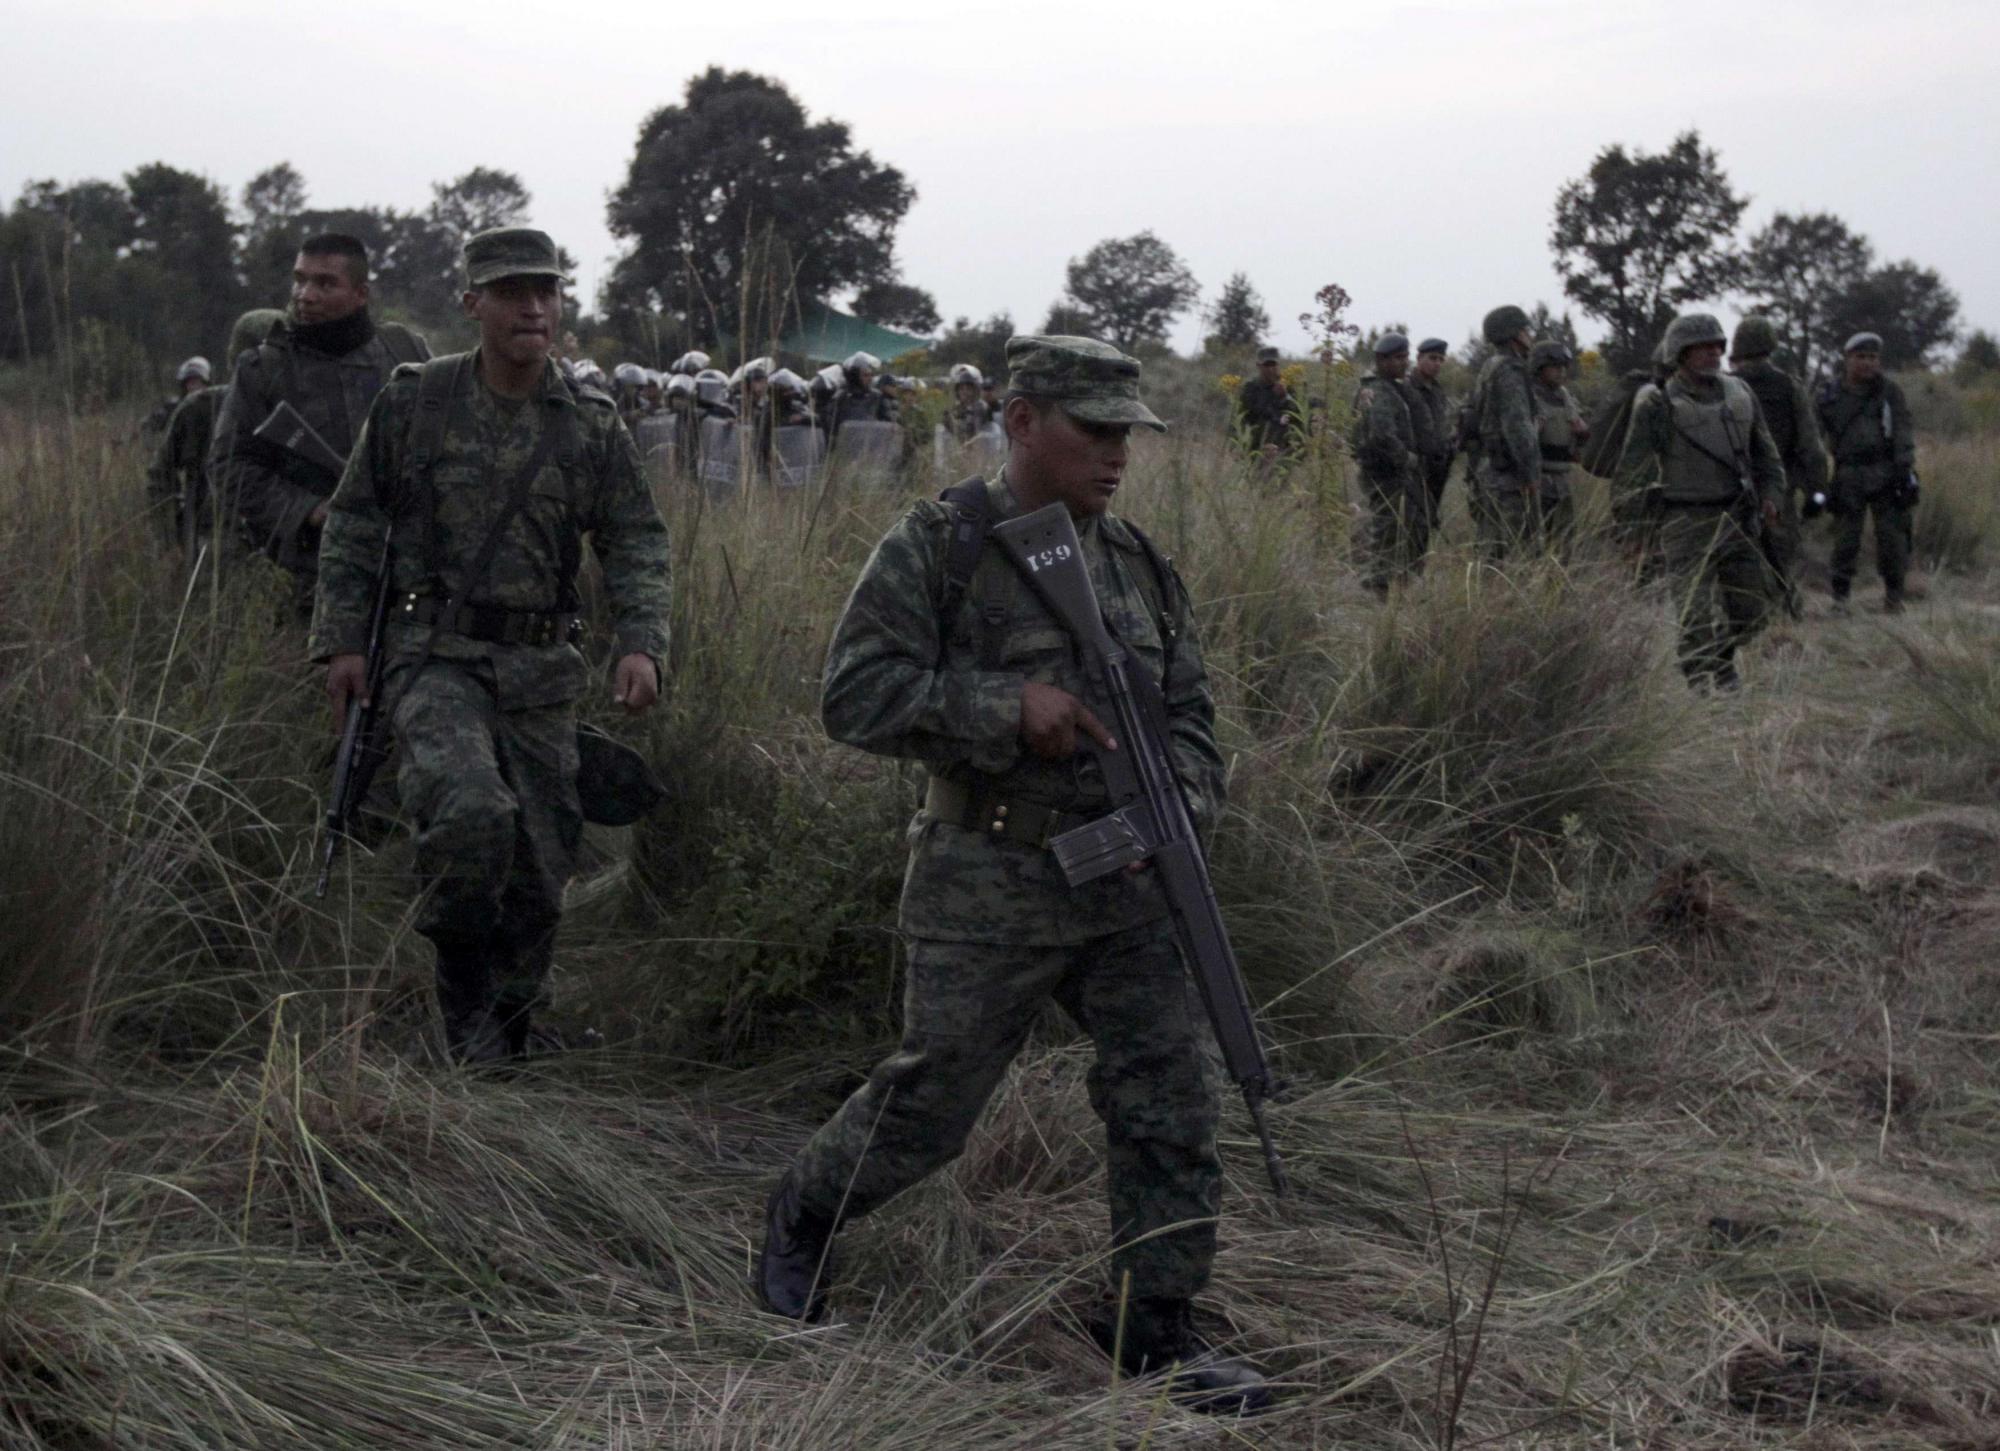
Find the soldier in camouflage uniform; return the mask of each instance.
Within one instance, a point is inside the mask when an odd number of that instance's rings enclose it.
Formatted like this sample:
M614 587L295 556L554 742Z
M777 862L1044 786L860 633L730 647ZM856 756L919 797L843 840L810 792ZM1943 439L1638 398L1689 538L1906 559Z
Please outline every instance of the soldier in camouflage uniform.
M920 502L881 540L854 588L833 639L823 685L823 721L835 739L929 768L927 802L915 822L899 921L909 954L902 1045L812 1138L772 1195L756 1284L775 1313L807 1320L821 1315L830 1243L839 1224L871 1212L959 1155L989 1096L1050 998L1061 1004L1095 1044L1089 1099L1107 1129L1112 1277L1129 1291L1123 1362L1133 1372L1172 1369L1175 1392L1214 1409L1255 1408L1268 1396L1260 1376L1200 1345L1189 1323L1189 1299L1205 1285L1214 1253L1220 1189L1217 1086L1204 1013L1176 949L1163 893L1145 867L1070 889L1046 843L1052 835L1107 809L1102 778L1078 753L1083 737L1111 745L1090 705L1077 651L997 549L980 546L956 595L948 584L954 534L1062 501L1074 518L1108 624L1161 683L1181 778L1198 822L1214 823L1226 784L1201 653L1179 578L1134 527L1108 512L1125 467L1131 427L1164 428L1138 397L1139 363L1091 338L1016 336L1006 346L1010 378L1002 416L1010 447L1006 467L979 488L983 506Z
M295 260L288 325L236 360L229 396L217 419L208 472L216 491L234 501L249 543L295 575L303 602L309 602L321 532L337 477L307 460L254 435L281 402L288 402L336 454L348 456L373 400L397 364L425 360L430 353L422 338L397 324L376 325L369 312L369 260L364 246L351 236L329 233L306 239Z
M184 399L174 412L148 473L148 496L165 533L168 529L191 565L204 543L218 553L229 548L236 535L233 509L225 502L219 510L222 526L219 530L209 490L208 459L218 414L230 391L228 382L201 388ZM242 315L233 327L226 358L230 362L263 341L283 321L283 313L275 309L254 309Z
M1264 471L1271 471L1297 444L1300 417L1283 379L1279 349L1267 346L1259 349L1256 356L1257 374L1240 385L1237 401L1238 424L1252 453L1256 454Z
M591 674L574 642L581 539L587 534L600 564L613 624L614 699L635 713L655 700L668 643L669 569L667 531L644 481L636 450L608 395L568 384L548 355L562 311L558 250L545 232L513 227L476 235L465 244L466 310L481 330L476 351L399 369L377 398L328 512L310 653L328 664L327 688L337 719L365 681L363 654L385 534L394 523L384 708L398 745L400 797L417 826L417 869L425 892L415 925L435 945L439 998L449 1049L461 1061L486 1062L526 1052L531 1016L549 971L562 900L581 834L575 705Z
M1830 498L1837 529L1832 559L1831 586L1836 609L1845 613L1867 518L1874 517L1877 568L1883 584L1885 611L1896 614L1903 606L1917 492L1913 422L1901 386L1881 373L1881 339L1865 331L1850 338L1845 345L1841 376L1822 387L1817 413L1834 460Z
M211 366L205 357L195 356L182 361L176 372L176 392L162 401L140 422L140 437L145 440L156 439L164 434L180 405L208 388L212 379Z
M1776 348L1776 332L1768 318L1754 315L1740 320L1731 340L1730 360L1733 373L1751 388L1785 466L1787 484L1778 522L1765 541L1768 554L1785 577L1790 607L1798 613L1794 582L1801 534L1801 498L1808 518L1824 508L1828 461L1820 439L1814 406L1804 385L1770 360Z
M1573 360L1567 348L1558 340L1544 339L1532 345L1528 361L1536 406L1541 475L1540 486L1531 516L1534 533L1545 544L1565 556L1574 530L1574 479L1577 449L1590 433L1577 400L1564 382Z
M1426 506L1425 542L1436 532L1441 519L1443 498L1454 453L1453 411L1440 377L1449 346L1442 338L1424 339L1418 346L1416 362L1408 380L1418 441Z
M1675 591L1680 614L1680 666L1695 688L1733 689L1739 684L1734 659L1739 648L1766 620L1776 583L1758 545L1759 533L1777 522L1786 481L1779 453L1749 385L1720 371L1727 336L1716 318L1702 313L1677 317L1666 332L1662 353L1675 369L1664 384L1643 386L1634 401L1628 438L1612 482L1614 518L1628 538L1656 554Z
M1539 435L1531 381L1526 362L1532 340L1528 315L1518 306L1506 305L1489 312L1482 323L1482 335L1496 350L1480 371L1471 402L1479 452L1469 491L1479 538L1486 551L1497 560L1537 532L1541 470Z
M1358 385L1350 443L1366 495L1367 518L1363 527L1364 583L1377 594L1385 597L1392 580L1419 569L1428 540L1428 505L1423 483L1419 428L1415 415L1424 408L1412 395L1405 381L1410 361L1409 340L1400 333L1386 333L1374 345L1375 368Z

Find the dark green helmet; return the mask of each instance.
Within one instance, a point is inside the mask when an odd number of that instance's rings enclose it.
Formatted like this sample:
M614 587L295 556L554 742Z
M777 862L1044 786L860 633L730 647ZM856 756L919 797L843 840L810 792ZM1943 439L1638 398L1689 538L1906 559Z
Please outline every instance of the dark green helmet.
M1504 305L1491 310L1485 317L1482 324L1482 334L1486 341L1497 346L1506 343L1531 326L1529 316L1522 308L1512 305Z
M243 352L259 346L269 338L273 330L284 322L285 314L281 309L259 308L247 311L238 318L232 329L228 350L228 361L231 368Z
M1777 340L1774 326L1767 317L1753 315L1743 318L1739 323L1732 338L1730 351L1732 359L1745 360L1767 357L1775 351Z
M1553 364L1567 369L1573 360L1569 351L1561 341L1554 339L1543 339L1535 342L1530 349L1528 363L1531 372L1538 372L1541 368Z
M1707 343L1726 343L1729 339L1719 320L1714 315L1703 313L1690 313L1676 317L1669 325L1660 351L1666 361L1677 366L1687 349Z

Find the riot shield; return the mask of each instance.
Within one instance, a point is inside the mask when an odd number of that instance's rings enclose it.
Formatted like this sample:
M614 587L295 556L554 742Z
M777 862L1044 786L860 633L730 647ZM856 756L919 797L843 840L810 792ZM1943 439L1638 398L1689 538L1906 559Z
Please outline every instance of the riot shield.
M700 438L699 478L712 493L732 492L739 486L741 461L739 431L735 420L717 417L702 419Z
M893 482L900 467L904 434L899 424L879 421L854 421L842 424L835 436L829 467L847 479L864 484L887 484Z
M824 466L825 456L823 436L817 428L809 424L778 427L773 434L772 483L779 488L800 488L816 482Z

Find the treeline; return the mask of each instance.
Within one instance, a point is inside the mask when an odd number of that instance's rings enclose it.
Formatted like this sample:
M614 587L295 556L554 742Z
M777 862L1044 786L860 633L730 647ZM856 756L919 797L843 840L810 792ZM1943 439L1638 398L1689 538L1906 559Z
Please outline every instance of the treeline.
M318 231L342 231L360 237L374 258L375 310L433 330L449 328L458 314L460 244L473 231L526 220L532 199L517 175L483 166L434 187L430 205L418 211L385 207L313 208L305 179L288 163L275 164L245 184L236 205L214 182L159 161L130 171L121 181L31 182L0 216L0 360L72 359L79 347L96 359L138 356L157 362L199 352L218 359L234 319L248 307L283 305L299 239Z

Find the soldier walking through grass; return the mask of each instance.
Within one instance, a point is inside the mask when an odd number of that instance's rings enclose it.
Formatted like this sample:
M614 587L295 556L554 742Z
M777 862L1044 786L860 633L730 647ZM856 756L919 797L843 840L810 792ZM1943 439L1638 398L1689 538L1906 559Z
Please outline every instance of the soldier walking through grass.
M1726 336L1718 320L1705 313L1674 318L1661 349L1673 371L1664 384L1643 386L1634 400L1628 438L1612 482L1614 516L1627 538L1660 560L1674 591L1680 620L1680 666L1693 687L1733 690L1739 683L1735 654L1766 620L1778 584L1757 543L1762 530L1775 526L1786 481L1779 453L1748 384L1721 371Z
M288 404L336 456L347 457L374 400L396 366L430 357L422 337L396 324L377 324L370 313L370 264L366 248L354 237L328 232L305 240L295 256L288 322L235 361L229 395L217 418L208 471L212 486L237 507L249 544L295 576L302 605L309 606L321 536L338 473L257 433L281 404Z
M1002 415L1010 452L1000 475L917 505L876 545L836 628L823 680L822 713L831 736L876 754L922 762L931 772L924 808L915 823L899 921L909 949L903 1042L810 1140L772 1194L755 1287L768 1309L804 1321L821 1316L834 1233L954 1159L1047 1001L1059 1002L1094 1043L1089 1100L1106 1128L1112 1276L1124 1323L1108 1310L1096 1333L1132 1373L1168 1372L1174 1393L1210 1411L1261 1408L1269 1394L1257 1372L1208 1348L1192 1326L1191 1299L1206 1284L1215 1249L1221 1177L1216 1140L1218 1092L1202 1005L1178 954L1164 894L1147 864L1069 888L1047 843L1052 836L1106 810L1103 776L1079 753L1085 738L1111 748L1109 732L1087 705L1079 652L984 532L992 524L1061 501L1073 519L1108 627L1161 684L1180 777L1198 822L1214 822L1226 787L1207 680L1185 590L1149 541L1109 510L1123 479L1132 427L1165 428L1139 397L1139 362L1089 338L1016 336L1005 350L1010 374Z
M449 1051L461 1062L522 1056L552 962L564 887L572 872L583 825L575 709L591 675L577 644L577 574L584 535L599 561L614 632L612 698L632 713L656 700L668 643L669 565L666 528L646 485L635 447L607 394L568 383L549 356L561 318L563 277L554 243L540 230L513 228L480 233L465 243L465 310L480 329L475 351L399 368L376 402L328 513L310 654L327 665L327 691L337 719L366 682L363 651L386 535L391 586L384 705L398 746L400 799L415 821L417 870L424 893L416 928L434 944L439 1002Z
M1846 342L1840 376L1822 389L1817 411L1833 460L1833 476L1829 494L1836 525L1830 585L1837 610L1846 611L1866 521L1873 518L1877 569L1883 583L1885 612L1896 613L1903 608L1917 492L1914 434L1909 406L1900 385L1882 373L1880 337L1863 331Z
M1449 346L1442 338L1426 338L1418 345L1416 360L1408 380L1417 432L1426 507L1425 534L1426 546L1435 535L1442 517L1442 502L1454 453L1453 411L1441 377Z
M1478 455L1469 475L1473 482L1469 492L1479 539L1487 554L1498 560L1538 532L1536 523L1541 479L1539 434L1527 358L1532 341L1529 317L1519 306L1505 305L1488 312L1482 323L1482 335L1496 349L1481 370L1470 405Z
M1374 343L1375 368L1360 383L1355 400L1351 445L1365 493L1366 518L1363 524L1364 583L1379 596L1385 596L1392 581L1419 569L1428 540L1428 504L1423 481L1417 415L1423 406L1414 399L1404 380L1410 363L1409 339L1400 333L1387 333Z
M1579 404L1564 381L1573 360L1567 348L1558 340L1542 339L1531 346L1528 362L1536 408L1541 478L1531 522L1536 539L1559 554L1566 554L1575 525L1574 480L1578 448L1590 433Z
M1815 408L1803 384L1771 360L1776 348L1776 332L1768 317L1752 316L1741 319L1731 339L1730 360L1733 372L1757 395L1759 407L1784 464L1787 483L1778 521L1766 543L1767 552L1786 578L1792 611L1798 613L1795 583L1801 536L1801 516L1814 517L1824 508L1828 461L1820 437Z

